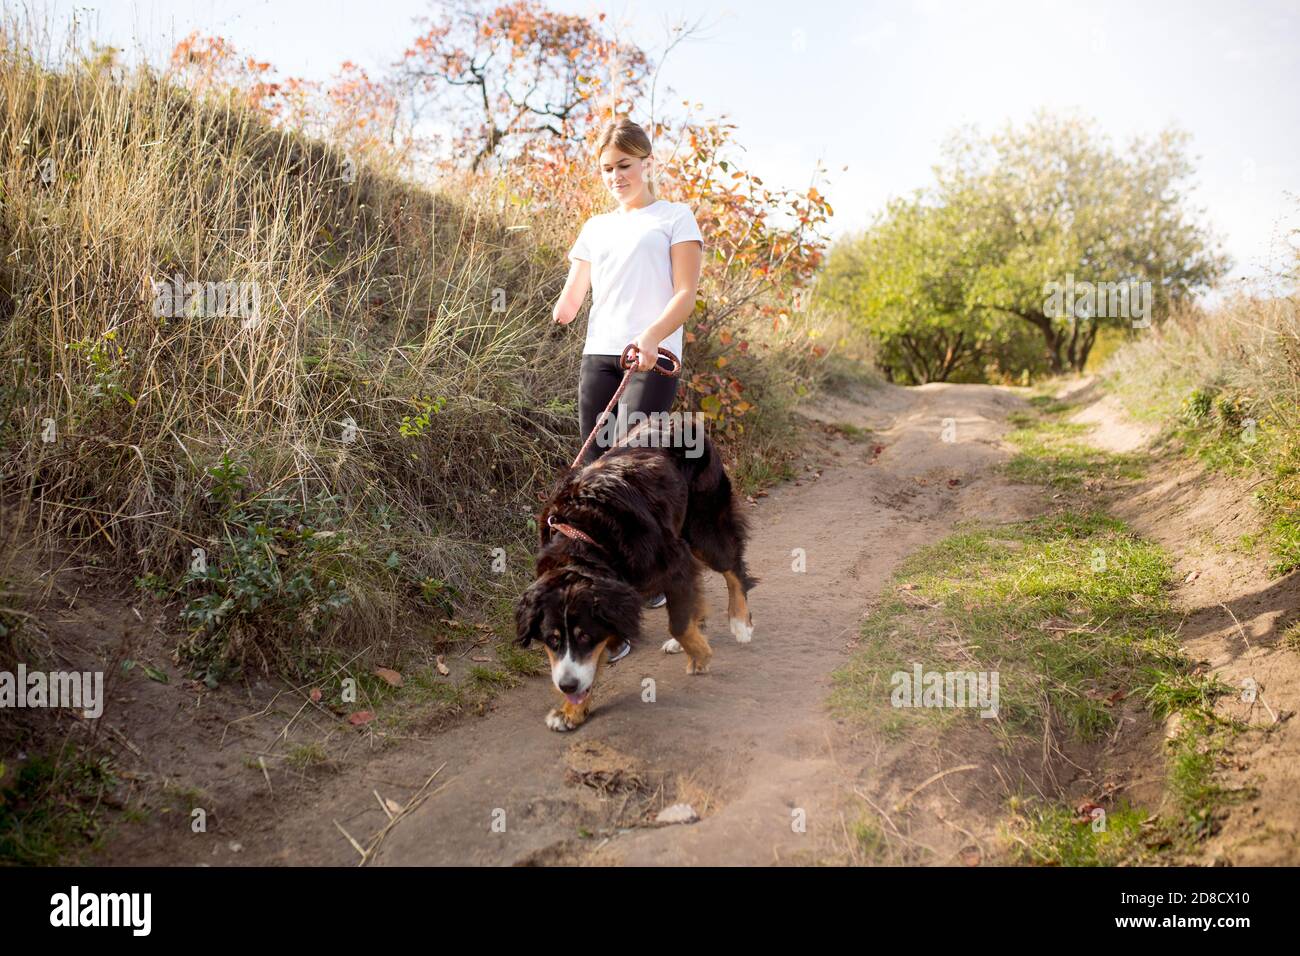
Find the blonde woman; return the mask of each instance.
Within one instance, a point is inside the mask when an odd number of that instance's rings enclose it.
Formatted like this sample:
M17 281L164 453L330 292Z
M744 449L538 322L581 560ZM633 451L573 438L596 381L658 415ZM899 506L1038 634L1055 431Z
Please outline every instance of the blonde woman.
M671 364L657 355L661 346L683 359L683 324L694 309L703 253L702 235L689 205L656 198L652 188L653 157L650 139L639 125L623 117L602 131L594 150L603 183L617 203L616 209L588 218L568 255L571 265L565 286L553 308L554 321L564 326L573 321L591 289L592 297L579 378L580 437L588 436L625 375L619 360L626 345L636 345L639 363L614 415L663 412L671 410L679 380L650 371L657 360L667 369ZM598 435L582 464L595 460L609 444ZM663 606L662 595L648 602L649 607ZM610 660L626 654L626 644Z

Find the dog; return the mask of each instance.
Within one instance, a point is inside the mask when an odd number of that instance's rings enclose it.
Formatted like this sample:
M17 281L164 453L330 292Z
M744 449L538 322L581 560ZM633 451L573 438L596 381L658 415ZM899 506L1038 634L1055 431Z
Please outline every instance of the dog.
M713 652L701 627L703 617L698 582L701 564L721 573L726 581L731 634L742 644L751 641L754 627L747 596L758 581L747 572L744 555L748 529L715 446L702 434L690 449L678 440L681 428L670 421L645 423L632 430L595 462L562 475L540 515L536 578L520 597L516 610L517 644L526 647L539 640L549 658L552 680L564 701L546 715L546 726L559 732L574 730L588 718L595 680L610 650L639 638L642 606L649 595L665 594L672 638L663 645L664 651L687 653L687 674L705 674Z

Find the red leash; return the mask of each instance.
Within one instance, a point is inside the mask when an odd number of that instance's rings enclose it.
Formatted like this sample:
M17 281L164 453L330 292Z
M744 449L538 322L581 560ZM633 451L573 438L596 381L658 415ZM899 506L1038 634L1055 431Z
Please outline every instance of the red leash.
M577 467L589 449L606 417L615 406L626 390L635 371L634 355L638 355L639 351L635 344L628 344L620 358L620 365L625 371L623 379L598 419L570 468ZM670 350L660 347L658 351L659 355L667 358L672 364L672 370L664 370L658 364L657 359L652 371L667 377L677 377L681 372L681 361Z
M635 371L635 361L633 357L640 353L635 344L629 344L624 350L620 358L620 365L625 371L624 377L603 412L598 417L597 421L570 467L575 469L585 456L606 418L613 409L626 390ZM556 521L554 514L547 519L548 527L573 539L596 545L593 539L580 530L568 524ZM681 360L668 349L660 347L658 351L659 355L668 359L672 364L671 370L666 370L660 367L657 360L651 370L667 377L678 377L681 372Z

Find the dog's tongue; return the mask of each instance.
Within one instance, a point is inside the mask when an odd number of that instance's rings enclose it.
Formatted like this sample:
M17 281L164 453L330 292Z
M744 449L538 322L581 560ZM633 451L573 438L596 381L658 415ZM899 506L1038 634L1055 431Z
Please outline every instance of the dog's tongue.
M580 705L585 699L587 695L586 691L579 694L566 693L564 696L569 703L576 706Z

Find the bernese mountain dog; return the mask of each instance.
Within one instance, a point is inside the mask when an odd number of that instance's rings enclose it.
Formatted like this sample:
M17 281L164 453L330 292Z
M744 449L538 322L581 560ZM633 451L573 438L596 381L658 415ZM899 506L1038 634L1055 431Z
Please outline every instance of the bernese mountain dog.
M741 643L750 642L754 628L746 597L757 581L747 572L744 555L747 527L716 449L701 430L687 448L677 416L653 417L630 431L595 462L562 475L539 517L541 547L536 560L536 580L523 592L516 609L517 642L523 647L540 640L550 661L552 681L564 700L546 716L547 727L560 732L575 729L587 719L595 679L609 652L639 637L641 612L645 598L662 593L666 597L671 639L662 646L665 651L687 653L687 674L706 674L713 653L702 627L703 611L698 586L701 564L721 573L726 581L731 634Z

